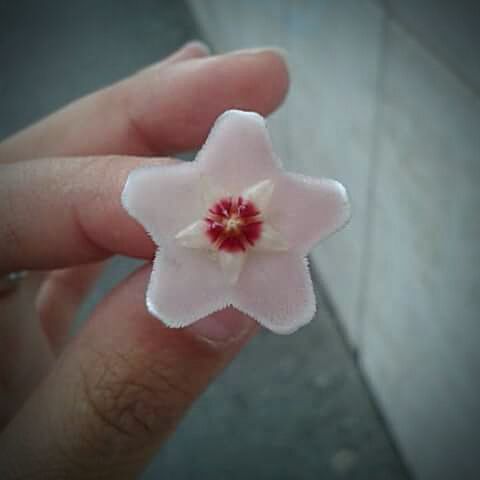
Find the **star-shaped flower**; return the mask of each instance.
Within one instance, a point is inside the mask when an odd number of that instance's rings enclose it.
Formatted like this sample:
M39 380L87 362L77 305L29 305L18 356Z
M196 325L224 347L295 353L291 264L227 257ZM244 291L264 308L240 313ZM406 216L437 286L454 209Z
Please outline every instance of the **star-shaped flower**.
M278 158L273 151L263 117L256 113L230 110L220 116L195 161L175 165L142 167L130 173L122 195L122 202L127 211L142 224L159 248L156 255L146 298L149 312L171 327L184 327L207 315L231 305L254 318L264 326L277 333L290 333L312 320L315 310L315 297L305 256L317 242L340 228L349 218L349 204L344 186L333 180L312 178L284 171Z

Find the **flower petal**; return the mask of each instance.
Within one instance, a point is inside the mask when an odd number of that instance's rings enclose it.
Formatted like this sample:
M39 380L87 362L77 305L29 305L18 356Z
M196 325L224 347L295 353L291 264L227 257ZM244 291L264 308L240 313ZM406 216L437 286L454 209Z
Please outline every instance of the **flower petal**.
M243 268L246 256L245 252L239 252L231 253L224 251L219 251L218 254L220 265L224 273L226 279L231 285L235 285Z
M256 319L262 325L276 333L285 334L291 333L307 323L313 318L316 306L312 283L306 260L297 253L286 252L284 253L260 254L253 252L247 259L244 267L232 296L232 302L233 306Z
M291 248L305 255L319 241L341 228L350 219L350 206L346 191L342 184L334 180L328 179L319 179L303 176L298 174L287 173L278 176L275 180L275 187L269 209L269 214L267 220L283 237Z
M200 168L205 175L212 179L215 184L220 185L231 194L239 195L242 190L262 180L266 179L278 171L281 165L273 150L263 117L256 113L236 110L229 110L220 116L213 126L205 144L198 154L197 159Z
M158 250L154 263L153 270L147 292L147 306L151 314L163 321L169 327L181 327L186 326L201 318L226 307L230 302L231 287L226 281L218 261L212 257L213 253L202 250L185 248L172 242Z
M254 247L256 250L273 251L285 251L289 248L288 244L281 234L272 227L267 223L262 223L261 234L259 240L255 243Z
M206 211L213 205L217 202L224 197L228 196L228 192L227 192L222 188L218 185L214 185L211 178L205 175L201 175L200 179L201 183L202 194L204 203L203 205Z
M177 234L175 238L178 242L178 243L184 247L191 248L197 248L210 249L212 248L212 244L208 238L206 232L206 226L205 221L201 220L195 222L179 232Z
M271 179L267 179L259 182L246 189L241 193L241 197L246 200L250 200L261 212L265 211L269 204L273 193L274 188L274 184Z
M141 223L157 244L164 244L168 238L172 238L181 230L202 217L203 211L202 192L199 173L192 163L185 163L161 166L155 165L139 168L131 172L122 193L122 204L129 214Z

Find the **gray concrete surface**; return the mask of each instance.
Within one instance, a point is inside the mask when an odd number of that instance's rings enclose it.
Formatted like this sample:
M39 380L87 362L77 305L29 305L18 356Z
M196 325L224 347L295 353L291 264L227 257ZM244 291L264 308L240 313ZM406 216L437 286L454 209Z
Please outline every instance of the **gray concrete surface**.
M143 477L147 480L162 478L182 479L323 479L402 480L410 478L389 437L388 430L381 419L349 351L346 347L324 293L317 281L319 293L318 315L312 324L293 336L282 337L262 332L195 405L174 436L162 449ZM186 40L197 36L196 26L183 2L173 1L57 1L39 2L22 0L0 3L0 54L3 66L0 78L0 136L4 136L24 126L76 97L119 78L161 57ZM82 310L80 317L84 318L106 291L139 263L117 258L110 264Z
M478 53L478 47L480 43L480 3L475 0L458 0L454 2L446 0L378 0L409 32L413 36L429 50L442 60L468 87L480 93L480 63Z

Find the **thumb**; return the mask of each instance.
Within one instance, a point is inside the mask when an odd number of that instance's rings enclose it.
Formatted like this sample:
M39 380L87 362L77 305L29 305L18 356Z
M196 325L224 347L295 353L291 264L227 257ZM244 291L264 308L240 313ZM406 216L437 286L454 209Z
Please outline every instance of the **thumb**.
M227 364L252 335L256 328L253 320L233 309L227 309L205 318L189 328L180 330L167 328L148 314L145 307L144 294L150 271L150 267L143 267L114 290L97 309L75 341L67 348L50 375L38 389L8 426L0 438L0 478L58 479L133 478L140 472L161 443L174 428L186 410L223 366Z

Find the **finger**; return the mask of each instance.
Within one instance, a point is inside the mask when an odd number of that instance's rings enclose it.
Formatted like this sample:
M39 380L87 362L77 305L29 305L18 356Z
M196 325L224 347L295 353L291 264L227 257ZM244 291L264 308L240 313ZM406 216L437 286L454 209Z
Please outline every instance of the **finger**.
M234 356L252 335L256 328L253 320L233 309L228 309L202 320L189 329L169 329L147 314L143 295L151 268L147 267L136 273L114 291L95 312L83 331L64 353L61 360L50 376L31 398L25 407L7 428L0 441L0 476L7 480L11 478L83 478L135 478L161 442L166 438L191 404L213 378Z
M288 88L288 74L285 62L279 51L269 49L255 53L245 52L193 59L153 68L148 68L129 78L77 101L31 127L6 140L0 147L0 157L6 162L45 156L123 154L134 155L163 155L196 148L203 142L214 120L224 111L231 108L257 111L265 115L277 108L284 98Z
M2 297L0 304L0 432L4 425L16 411L20 408L27 397L43 378L51 366L53 359L52 351L35 317L36 316L33 306L35 294L40 280L36 275L30 273L22 282L16 291Z
M68 328L84 296L100 271L102 264L93 264L49 273L39 272L31 272L16 291L1 298L0 307L0 387L0 431L19 408L48 371L55 357L64 345L67 338Z
M132 219L121 206L120 195L129 172L138 165L152 164L167 165L173 159L148 159L137 157L93 157L89 158L71 158L66 161L60 161L56 158L21 162L0 166L0 246L0 272L16 271L23 269L55 269L102 260L115 253L144 258L152 258L154 245L141 226Z
M7 163L27 159L54 155L58 150L58 141L56 129L61 122L60 115L67 119L67 115L63 115L63 110L69 110L70 116L77 115L75 123L77 131L81 130L84 122L92 121L92 117L95 113L94 108L85 109L84 104L90 104L90 107L94 107L95 102L101 99L106 88L91 95L86 96L74 102L33 125L14 135L0 143L0 162ZM204 57L210 54L208 47L200 41L190 41L159 62L155 63L144 69L144 71L151 70L160 71L177 63L191 59ZM62 155L74 155L78 153L74 144L69 148L67 140L62 147ZM92 144L93 151L96 145Z
M48 274L41 287L36 299L36 309L38 318L53 351L58 354L64 348L68 335L69 328L83 300L103 269L105 263L101 262L66 269L56 270Z

